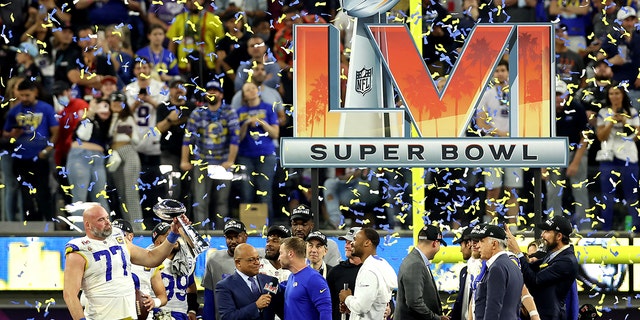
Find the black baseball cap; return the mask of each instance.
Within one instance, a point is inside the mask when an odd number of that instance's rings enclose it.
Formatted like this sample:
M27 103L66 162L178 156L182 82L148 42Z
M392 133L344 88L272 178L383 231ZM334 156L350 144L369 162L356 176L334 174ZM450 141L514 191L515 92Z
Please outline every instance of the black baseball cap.
M482 224L474 227L470 233L469 236L470 239L475 239L479 240L488 237L490 237L502 240L506 240L506 231L502 228L496 225L486 224Z
M325 246L327 246L327 240L326 235L319 231L314 231L309 234L306 239L307 242L314 239L319 241Z
M117 219L112 222L112 226L118 228L124 232L129 233L134 233L132 226L128 221L121 219Z
M352 241L354 240L356 233L362 229L361 227L353 227L349 229L346 235L338 237L339 240Z
M225 223L224 228L224 232L225 236L228 232L232 232L241 233L246 232L246 226L241 221L234 219L230 219Z
M169 85L170 88L175 88L186 83L184 79L178 75L170 80Z
M168 223L164 222L160 222L160 223L156 225L152 231L152 241L155 242L155 241L158 237L158 236L166 234L171 228L171 227Z
M269 228L266 235L268 237L273 235L277 235L281 238L286 238L291 237L291 234L290 229L283 225L274 225Z
M559 232L567 237L570 236L573 230L571 223L567 218L557 215L559 216L554 216L548 219L542 223L538 224L537 227L543 230L547 230Z
M421 240L426 240L437 241L441 243L442 245L447 246L447 244L443 239L441 230L437 227L432 225L428 225L424 227L419 231L418 235L418 239Z
M465 228L464 228L460 236L460 237L453 241L453 244L459 244L463 242L463 241L467 241L470 240L469 234L470 236L471 232L474 229L471 227L467 227Z
M292 221L298 219L300 219L306 221L310 220L313 218L313 214L310 207L306 205L302 204L292 210L292 212L290 220Z

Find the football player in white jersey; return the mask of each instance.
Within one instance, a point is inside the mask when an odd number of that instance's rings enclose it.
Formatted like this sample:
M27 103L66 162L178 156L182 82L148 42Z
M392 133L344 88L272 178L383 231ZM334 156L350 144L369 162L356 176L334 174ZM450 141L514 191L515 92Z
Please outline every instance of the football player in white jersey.
M69 241L66 246L65 253L66 257L63 294L65 302L73 320L91 320L136 319L135 296L134 285L131 273L131 264L133 263L151 268L159 266L170 253L179 236L179 224L175 218L170 228L171 232L165 241L151 250L144 249L133 244L128 240L120 229L113 229L107 211L97 203L87 208L83 213L83 220L86 236ZM84 311L78 297L81 289L88 300ZM189 222L186 217L182 216L183 221Z
M151 311L155 308L159 308L167 304L167 296L160 272L163 267L162 265L156 268L150 268L134 264L132 264L132 274L135 286L136 289L141 291L145 300L142 301L147 310ZM117 228L123 231L126 238L132 243L135 235L132 226L128 221L121 219L117 219L112 222L112 227ZM153 312L150 312L146 320L153 320Z
M187 251L186 244L182 241L175 243L172 251L168 257L164 260L161 275L167 294L168 300L167 304L161 308L159 319L195 320L199 306L197 299L197 289L194 276L195 264L195 260ZM167 223L161 222L152 230L152 239L155 245L162 245L165 241L170 227Z
M278 261L280 245L282 240L291 236L290 230L286 226L280 225L274 225L269 228L267 232L267 238L265 248L265 253L264 258L261 259L260 273L275 277L277 278L279 282L283 282L287 280L291 272L288 270L282 268L280 262Z

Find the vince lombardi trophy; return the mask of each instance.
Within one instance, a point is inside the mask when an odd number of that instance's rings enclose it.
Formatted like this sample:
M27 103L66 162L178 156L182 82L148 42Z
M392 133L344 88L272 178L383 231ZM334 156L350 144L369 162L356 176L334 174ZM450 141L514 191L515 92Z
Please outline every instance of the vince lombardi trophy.
M386 13L400 0L343 0L343 7L348 15L356 18L355 31L351 40L351 51L344 108L360 109L365 108L395 108L394 93L391 81L383 69L383 65L379 57L366 29L366 24L377 24L386 23ZM340 119L339 136L358 137L400 137L404 134L399 127L391 125L398 122L394 118L400 115L387 113L369 113L353 111L355 112L343 112ZM384 46L385 42L384 38L379 41ZM382 35L373 34L374 38ZM364 128L370 128L367 132Z

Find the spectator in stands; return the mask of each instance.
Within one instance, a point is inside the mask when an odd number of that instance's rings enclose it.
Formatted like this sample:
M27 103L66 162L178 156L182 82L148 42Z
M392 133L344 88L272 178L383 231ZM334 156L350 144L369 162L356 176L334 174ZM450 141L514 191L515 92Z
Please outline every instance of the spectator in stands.
M284 109L282 98L277 90L264 84L268 78L273 78L272 75L267 74L266 68L267 66L261 61L255 61L250 71L248 71L249 77L254 84L258 87L260 97L263 103L271 106L278 113L278 122L281 127L286 125L288 119ZM233 96L231 103L231 107L235 110L239 110L242 105L242 91L238 90Z
M149 41L149 45L137 51L136 56L144 58L149 62L152 69L152 75L157 74L162 81L169 82L174 77L179 76L178 61L172 52L163 47L166 37L166 32L160 24L154 24L149 27L147 35Z
M42 79L42 85L46 88L52 88L54 81L54 63L51 39L52 37L51 30L45 22L45 18L41 17L42 16L46 16L46 14L40 14L39 18L41 22L35 23L29 28L25 32L21 37L21 41L24 42L30 43L38 49L39 54L34 57L34 64L40 68Z
M570 92L565 82L561 80L556 80L556 135L567 137L569 141L569 166L565 168L554 168L549 170L543 169L543 179L547 180L546 188L547 209L553 211L552 215L564 215L567 209L571 216L572 223L579 226L581 230L590 230L591 221L586 217L586 209L590 207L588 191L585 185L588 181L587 176L587 148L588 144L585 139L587 129L587 122L586 113L579 102L570 98ZM563 206L563 196L566 191L571 191L575 204L574 208L567 208Z
M485 91L477 110L476 117L476 123L483 136L509 137L509 116L511 106L507 95L509 80L508 61L502 60L495 69L493 86L488 87ZM516 219L519 212L515 189L523 187L523 170L520 168L485 168L488 173L485 177L485 184L487 191L486 199L487 203L485 221L501 216L505 218L512 224L518 223ZM498 200L503 189L507 198L507 205L499 205Z
M106 50L106 54L110 59L114 66L114 68L120 81L125 85L129 84L133 78L133 67L134 61L132 55L130 33L128 27L121 24L119 25L110 25L105 30L105 34L106 40L103 44L102 49Z
M148 16L149 24L151 25L148 31L152 32L154 28L152 27L155 25L160 26L164 31L166 33L171 25L175 17L182 13L186 12L185 2L178 0L167 0L162 2L152 2L149 8L148 12Z
M60 123L58 138L54 146L54 162L59 171L56 175L58 182L62 189L61 194L65 196L65 201L67 205L75 201L71 198L67 187L71 185L68 180L68 170L66 169L68 154L72 144L73 136L79 122L84 118L84 113L89 109L89 104L82 99L72 97L71 89L67 81L57 80L52 89L54 101L54 109L57 114L59 125Z
M247 52L247 42L250 38L251 34L246 32L245 27L246 21L244 12L227 12L221 17L224 27L226 33L224 38L220 39L216 44L216 52L218 60L215 67L216 74L225 74L222 81L223 87L229 93L236 91L235 88L240 88L240 86L234 87L235 71L239 66L241 62L251 59ZM230 94L227 100L231 98Z
M53 32L53 48L52 53L54 57L54 81L65 81L71 86L73 83L68 76L69 72L77 67L76 61L81 58L81 52L78 46L74 40L74 33L70 24L63 24L57 31ZM76 94L72 94L74 98L78 97L82 98L83 97Z
M183 139L186 132L191 132L186 129L186 123L195 106L192 102L186 99L187 92L185 86L186 82L178 77L170 83L169 90L169 100L162 103L158 106L157 113L157 117L162 120L158 122L156 127L162 134L160 143L161 147L161 163L164 165L171 165L171 173L177 173L180 178L174 180L172 175L170 176L171 190L170 198L177 199L182 202L186 202L187 195L191 194L189 184L189 179L181 179L182 175L180 167Z
M119 0L101 0L99 1L87 0L74 1L76 9L81 10L86 9L89 23L100 26L105 26L114 24L127 23L131 22L130 17L130 12L141 12L141 2L134 0L123 1Z
M13 161L11 155L13 144L7 136L1 136L0 141L0 183L4 184L4 188L0 192L0 198L2 205L0 206L1 218L4 221L17 221L21 220L22 212L22 201L19 182L13 172ZM19 104L17 86L25 79L17 76L10 78L7 82L7 89L2 104L3 108L0 108L0 123L4 125L8 111Z
M581 85L582 77L584 70L583 58L577 53L569 48L570 42L566 25L561 24L556 26L555 41L556 69L556 73L560 78L563 81L576 87L576 88Z
M25 79L18 86L18 98L20 103L8 112L4 126L3 137L16 139L16 144L22 147L14 149L11 155L13 159L13 169L15 176L20 179L24 210L26 214L24 220L32 221L49 220L53 219L53 206L49 182L50 165L48 159L58 137L58 131L59 125L52 106L37 99L38 90L35 82Z
M571 51L578 53L585 50L586 46L586 35L589 25L589 21L587 17L591 11L591 6L589 2L584 0L575 0L571 1L550 1L549 6L549 14L552 16L556 16L560 24L566 26L565 30L567 38L565 39L566 45Z
M251 59L242 62L236 71L236 76L234 81L236 89L240 89L244 83L248 81L253 66L259 61L264 65L266 76L262 83L267 86L276 89L280 83L280 65L276 63L272 55L267 53L268 49L263 39L258 36L252 36L247 43L247 51Z
M176 16L174 22L168 30L167 35L170 41L168 49L174 54L178 60L178 67L181 73L191 78L199 77L199 81L198 85L203 86L212 78L211 72L215 70L215 66L217 62L215 55L215 42L224 37L223 24L218 16L206 10L203 6L204 0L187 0L186 5L187 11Z
M106 99L93 99L88 111L84 114L73 135L66 167L68 174L73 202L97 202L105 209L109 208L106 191L107 177L105 166L105 152L109 139L109 133L111 118L110 101ZM83 211L73 213L74 215L81 216Z
M137 125L131 110L128 105L126 96L120 92L115 92L110 95L109 99L111 103L112 119L109 131L111 139L111 156L117 152L119 158L121 158L121 163L115 168L107 167L113 178L119 198L120 207L124 207L122 214L123 218L133 224L136 230L142 230L140 223L143 217L141 209L137 183L140 175L141 166L139 156L135 148L139 141Z
M218 81L213 80L206 84L207 95L206 99L207 103L205 107L194 110L189 118L185 128L186 133L182 147L180 168L185 171L193 170L192 175L192 184L193 202L198 204L194 209L194 221L201 222L211 218L214 229L220 229L229 215L230 180L223 180L219 177L206 177L214 172L208 172L209 166L221 166L224 170L228 170L235 164L238 153L238 146L240 142L240 130L237 113L227 105L223 103L223 90ZM211 207L210 203L216 205Z
M379 182L372 173L371 169L347 168L342 173L336 177L327 179L324 183L325 191L324 190L325 206L330 219L331 226L336 228L346 223L342 214L341 207L355 208L356 205L365 206L375 204L381 200L381 196L378 191ZM361 220L366 219L361 215Z
M22 42L19 47L15 48L17 52L16 56L17 70L16 75L35 82L41 85L42 83L42 73L39 67L35 63L35 59L39 54L39 50L37 46L30 42Z
M139 187L145 225L150 226L157 224L151 208L157 203L157 199L166 196L166 184L157 182L164 179L159 167L161 163L161 148L160 144L161 134L156 133L156 127L159 120L157 116L157 109L159 105L168 99L168 88L164 82L151 78L151 67L146 59L137 57L134 66L134 71L135 80L124 89L127 97L127 102L133 113L135 119L140 140L136 147L140 160L142 171L139 177L140 181Z
M640 64L640 30L637 30L635 26L638 22L637 14L635 9L629 6L620 8L616 15L617 19L614 25L614 31L610 34L602 45L602 49L598 54L598 59L606 59L612 65L613 79L620 82L629 83L627 88L629 97L633 106L637 108L640 104L637 99L640 99L640 78L638 78L638 67Z
M277 115L272 106L266 104L261 100L257 86L252 83L246 83L242 86L243 98L243 105L238 111L238 116L240 127L240 140L237 163L244 166L249 174L249 180L242 182L242 198L244 202L249 203L258 202L267 204L269 211L269 220L273 221L274 217L272 187L276 167L275 146L273 140L279 138L279 129Z
M536 22L536 15L535 8L538 0L493 0L493 4L496 6L503 7L502 12L498 12L499 16L498 17L499 21L506 22Z
M625 202L628 209L628 214L633 217L633 224L636 228L640 228L640 218L637 213L638 200L637 181L634 177L638 177L639 172L638 161L638 149L636 145L638 130L640 126L640 121L637 110L632 107L630 98L622 86L608 86L606 103L598 113L597 126L597 138L602 142L600 162L600 181L604 206L601 213L604 220L601 226L602 230L612 230L614 219L614 207L616 200L616 191L618 186L622 187Z
M69 81L78 86L78 98L84 98L88 101L92 100L93 89L99 89L103 78L109 75L116 76L116 66L113 62L114 58L106 56L102 43L98 43L98 37L94 33L90 27L84 27L79 29L77 33L78 39L78 44L82 52L80 59L81 64L77 64L76 60L68 62L67 76Z

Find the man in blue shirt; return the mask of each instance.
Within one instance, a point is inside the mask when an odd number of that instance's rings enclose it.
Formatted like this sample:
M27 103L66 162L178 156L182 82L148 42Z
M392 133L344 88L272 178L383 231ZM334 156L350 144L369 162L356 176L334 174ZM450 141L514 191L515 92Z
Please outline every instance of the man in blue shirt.
M59 125L52 106L42 101L37 100L38 91L37 84L29 79L25 79L18 86L18 98L20 102L17 106L9 110L4 127L3 137L15 140L9 155L13 161L13 169L15 177L20 177L24 212L30 213L23 218L28 221L39 221L44 220L49 221L53 216L53 205L49 183L49 157L52 153L53 147L57 139Z
M321 274L314 270L306 264L306 245L305 241L297 237L291 237L284 240L280 247L280 253L279 260L283 268L292 271L289 277L284 288L284 297L285 301L284 320L295 320L299 319L316 320L330 320L332 316L331 301L330 291L328 289L328 284Z

